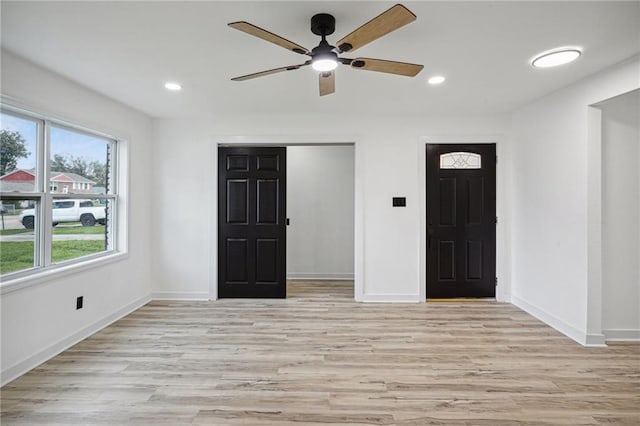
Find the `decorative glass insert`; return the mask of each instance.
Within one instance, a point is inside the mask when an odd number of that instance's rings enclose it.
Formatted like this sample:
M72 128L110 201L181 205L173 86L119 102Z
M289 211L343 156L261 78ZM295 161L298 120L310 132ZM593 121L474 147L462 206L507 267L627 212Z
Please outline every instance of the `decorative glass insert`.
M465 152L452 152L450 153L440 154L440 169L481 169L481 155L475 153Z

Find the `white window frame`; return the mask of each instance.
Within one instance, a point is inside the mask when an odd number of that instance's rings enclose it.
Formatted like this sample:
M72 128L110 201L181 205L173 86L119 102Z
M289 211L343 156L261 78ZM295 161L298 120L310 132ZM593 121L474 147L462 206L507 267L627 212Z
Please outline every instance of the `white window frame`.
M121 172L126 170L126 141L108 134L35 113L24 109L5 104L0 104L0 109L2 113L37 123L35 190L31 192L0 192L1 199L10 199L31 200L36 202L36 222L34 242L34 267L1 275L0 280L0 288L3 292L23 287L29 280L35 282L42 276L48 276L52 273L65 272L70 269L78 269L126 256L127 246L126 188L121 184L122 178ZM110 146L109 153L109 185L108 192L104 194L94 194L80 193L74 194L58 192L59 185L52 189L50 178L50 127L59 128L105 140ZM54 264L51 259L53 226L42 226L42 224L52 223L52 204L55 199L87 199L109 199L111 216L107 224L108 246L104 251L60 262Z

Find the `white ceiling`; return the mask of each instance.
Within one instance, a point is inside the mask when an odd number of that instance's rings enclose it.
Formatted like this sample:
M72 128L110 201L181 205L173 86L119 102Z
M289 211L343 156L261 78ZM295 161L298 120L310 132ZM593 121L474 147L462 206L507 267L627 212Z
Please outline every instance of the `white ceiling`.
M337 71L335 94L319 98L316 72L309 67L243 82L231 82L231 77L302 62L307 58L228 27L227 22L245 20L312 49L320 39L309 31L309 17L318 12L332 13L336 18L336 33L328 39L332 43L391 6L393 2L366 1L346 2L307 1L269 2L18 2L2 1L1 44L8 50L155 117L204 117L214 114L311 113L422 114L476 114L505 112L640 52L640 2L440 2L408 1L403 3L418 16L418 20L346 56L361 56L425 64L425 68L415 79L341 67ZM585 52L578 61L560 68L540 70L531 68L528 60L538 52L564 45L580 45ZM181 93L168 93L162 86L166 80L177 80L185 86ZM429 87L425 80L435 73L448 77L444 86Z

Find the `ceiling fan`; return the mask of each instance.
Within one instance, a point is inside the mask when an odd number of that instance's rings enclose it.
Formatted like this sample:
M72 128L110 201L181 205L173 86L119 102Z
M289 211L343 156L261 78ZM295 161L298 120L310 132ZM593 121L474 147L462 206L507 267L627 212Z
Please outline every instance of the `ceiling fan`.
M310 56L308 60L301 64L272 69L233 78L232 81L242 81L286 71L296 70L309 65L319 72L319 86L320 96L328 95L335 92L335 76L334 69L340 64L347 65L356 69L388 73L412 77L416 75L423 69L423 65L362 57L350 58L339 57L343 52L351 52L379 38L416 20L416 16L403 5L397 4L358 28L337 42L335 46L330 45L325 36L333 34L335 30L335 19L332 15L324 13L314 15L311 19L311 31L322 38L318 46L310 50L275 34L244 21L234 22L227 24L231 27L280 46L299 54Z

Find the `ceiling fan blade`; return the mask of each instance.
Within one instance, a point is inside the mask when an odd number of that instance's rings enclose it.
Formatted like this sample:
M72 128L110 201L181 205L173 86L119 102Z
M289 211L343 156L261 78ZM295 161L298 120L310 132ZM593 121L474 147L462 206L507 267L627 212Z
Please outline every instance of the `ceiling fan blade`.
M403 5L397 4L371 20L338 41L336 45L340 51L344 52L349 51L353 51L395 30L416 20L416 16Z
M273 74L281 72L288 71L296 70L307 65L311 62L309 61L299 65L294 65L278 68L268 70L259 72L237 77L230 79L233 81L243 81L255 78Z
M319 73L319 90L320 96L323 96L331 94L335 92L335 73L331 71L327 72L323 72Z
M424 67L423 65L401 62L368 58L356 58L351 63L352 68L374 71L413 77L419 73Z
M227 24L231 27L280 46L299 54L310 54L309 50L276 34L270 32L247 22L243 21L235 22Z

